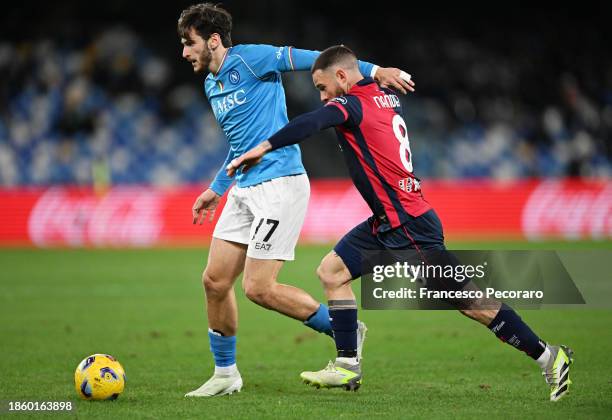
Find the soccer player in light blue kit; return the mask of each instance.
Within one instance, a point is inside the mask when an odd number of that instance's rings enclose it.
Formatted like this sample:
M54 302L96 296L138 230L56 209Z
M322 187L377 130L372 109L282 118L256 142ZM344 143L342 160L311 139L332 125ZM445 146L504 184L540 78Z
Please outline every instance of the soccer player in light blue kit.
M233 286L236 279L244 271L243 288L247 297L255 303L301 321L314 330L331 335L332 331L327 307L302 290L292 286L277 283L276 279L284 261L294 259L294 250L306 212L310 189L298 146L294 145L269 153L257 167L247 173L236 173L237 185L229 191L227 202L214 230L207 264L203 274L203 282L206 294L210 346L215 362L215 373L207 382L186 396L209 396L230 394L241 390L243 382L236 365L237 306ZM204 83L205 91L214 113L230 144L229 153L211 185L196 200L192 209L193 223L211 220L220 198L230 188L232 181L224 171L228 163L268 138L288 122L281 72L309 70L319 52L266 45L231 45L232 18L228 11L209 3L194 5L183 11L178 22L178 30L183 46L183 57L191 63L195 73L209 72ZM378 82L404 93L413 90L413 83L401 79L399 69L378 67L361 61L358 65L363 76L374 76ZM365 326L361 324L360 345L365 337Z

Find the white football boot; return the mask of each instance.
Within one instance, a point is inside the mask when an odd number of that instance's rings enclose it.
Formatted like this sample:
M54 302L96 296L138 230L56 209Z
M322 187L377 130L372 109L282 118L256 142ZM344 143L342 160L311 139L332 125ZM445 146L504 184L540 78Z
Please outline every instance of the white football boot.
M216 373L205 383L197 389L186 394L185 397L210 397L215 396L230 395L236 392L240 392L243 385L243 382L240 374L236 369L235 373L227 375L223 375Z

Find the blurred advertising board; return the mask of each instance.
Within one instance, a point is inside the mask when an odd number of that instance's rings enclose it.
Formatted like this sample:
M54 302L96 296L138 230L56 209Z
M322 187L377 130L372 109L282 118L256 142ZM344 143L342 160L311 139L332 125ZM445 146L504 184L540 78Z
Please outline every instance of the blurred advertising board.
M22 188L0 189L0 246L21 245L43 247L134 247L207 244L210 240L214 224L206 222L197 226L192 225L191 206L201 190L198 186L163 188L139 186L119 186L100 193L88 188L56 186L47 188ZM513 181L500 183L486 180L427 181L422 184L425 197L435 208L443 222L446 238L451 240L544 239L582 239L603 240L612 238L612 181L591 181L566 179ZM301 243L333 243L371 213L349 180L313 180L311 184L311 194L308 214L301 235Z

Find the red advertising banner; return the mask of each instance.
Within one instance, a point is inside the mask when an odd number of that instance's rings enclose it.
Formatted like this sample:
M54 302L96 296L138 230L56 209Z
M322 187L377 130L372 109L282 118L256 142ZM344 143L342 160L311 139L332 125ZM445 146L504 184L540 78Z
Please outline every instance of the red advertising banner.
M83 247L112 247L204 244L210 241L213 227L220 213L219 209L213 223L193 226L190 208L200 191L199 187L189 186L168 189L122 186L100 193L87 189L72 187L53 187L45 189L0 189L0 246L22 245ZM447 239L460 240L510 238L535 240L545 238L578 239L612 239L612 181L556 180L536 180L503 182L465 180L461 181L430 181L423 184L425 197L434 206L442 221ZM309 209L301 235L301 242L333 242L371 214L368 207L348 180L312 180Z

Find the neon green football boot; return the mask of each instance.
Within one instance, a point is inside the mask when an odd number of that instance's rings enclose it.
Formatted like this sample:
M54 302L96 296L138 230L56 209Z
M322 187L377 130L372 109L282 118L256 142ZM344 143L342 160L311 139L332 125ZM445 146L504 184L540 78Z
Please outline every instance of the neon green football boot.
M568 392L569 386L572 383L569 377L570 366L573 361L573 351L569 348L563 345L559 346L548 345L552 355L548 364L542 373L547 383L551 387L550 398L551 401L557 401L563 397Z
M361 385L362 379L360 364L352 365L337 361L335 362L330 361L325 369L313 372L309 371L302 372L300 376L304 383L311 385L317 388L343 388L348 391L357 391Z

